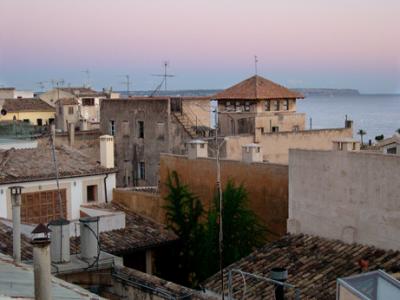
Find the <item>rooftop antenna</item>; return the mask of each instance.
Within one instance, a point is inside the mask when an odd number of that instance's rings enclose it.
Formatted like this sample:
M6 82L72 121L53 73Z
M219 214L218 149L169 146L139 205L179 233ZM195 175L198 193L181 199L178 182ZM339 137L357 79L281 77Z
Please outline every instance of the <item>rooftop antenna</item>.
M168 77L172 78L170 77L174 77L176 76L172 74L168 74L167 68L168 70L169 63L168 61L164 61L164 74L153 74L153 76L162 77L163 77L163 79L165 91L167 91L167 79Z
M129 97L130 95L130 88L132 84L131 80L130 79L130 75L123 75L121 76L125 77L125 81L122 82L122 84L126 85L127 96Z
M47 81L40 81L35 84L40 88L41 93L42 92L43 92L45 87L45 83L47 83Z
M257 73L258 69L257 71L258 58L256 54L254 57L255 72L255 75L257 75L258 71Z
M53 88L56 87L58 88L63 86L65 82L64 79L51 79L50 81L52 85Z
M84 83L84 87L85 87L89 88L90 86L90 70L88 69L81 71L86 74L86 82Z

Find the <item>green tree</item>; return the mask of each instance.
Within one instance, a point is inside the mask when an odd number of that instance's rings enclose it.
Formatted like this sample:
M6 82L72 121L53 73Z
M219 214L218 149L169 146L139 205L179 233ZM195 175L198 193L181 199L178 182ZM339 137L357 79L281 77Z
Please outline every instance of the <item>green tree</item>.
M229 180L223 192L223 265L226 266L234 262L251 253L254 249L263 245L265 241L265 237L266 229L261 224L257 216L248 206L248 193L242 184L238 186L231 180ZM219 199L218 194L214 198L214 204L208 214L208 219L206 233L206 240L204 244L206 255L205 259L209 263L203 267L207 268L203 273L213 274L218 270L219 264L218 242L219 238Z
M362 129L360 129L357 133L359 136L360 134L361 142L361 147L364 143L363 142L363 136L367 134L367 132Z
M189 189L187 185L182 184L176 170L169 174L166 184L168 189L168 193L165 199L167 203L165 207L166 211L166 219L168 228L175 232L179 236L180 241L175 252L177 256L178 264L178 268L180 283L193 286L197 286L198 280L197 271L204 262L200 260L198 256L201 251L201 245L204 239L204 226L201 222L201 218L204 212L203 207L198 197L193 194Z
M384 135L382 134L375 137L376 142L377 141L382 141L384 139Z

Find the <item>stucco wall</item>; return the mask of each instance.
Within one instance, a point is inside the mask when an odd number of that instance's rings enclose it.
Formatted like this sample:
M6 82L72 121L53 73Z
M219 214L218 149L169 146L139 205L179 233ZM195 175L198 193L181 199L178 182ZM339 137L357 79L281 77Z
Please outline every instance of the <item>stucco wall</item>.
M146 216L160 223L165 223L165 213L162 207L165 205L164 201L159 194L155 194L143 192L134 191L127 189L113 189L113 202L119 203L125 206L131 210L135 212Z
M400 191L400 157L380 154L333 151L320 151L290 150L289 169L289 215L288 228L290 232L313 234L329 238L340 239L347 242L354 242L372 245L387 249L400 249L400 203L399 199Z
M211 104L210 100L203 99L199 100L193 99L184 99L182 102L182 108L183 112L187 114L192 120L194 122L196 122L196 116L197 118L197 126L204 126L211 127Z
M267 227L270 230L279 236L286 233L286 223L288 207L288 170L287 166L267 163L256 163L248 164L236 161L221 160L221 179L224 187L227 182L228 178L232 178L237 184L243 183L248 192L250 206L256 213ZM212 203L215 191L216 173L216 164L214 159L203 158L194 160L190 160L183 156L165 154L161 154L160 161L160 192L163 199L168 193L165 183L169 172L176 170L183 182L188 185L195 194L199 196L205 208L208 209ZM273 238L276 236L269 236Z
M66 189L67 207L67 219L76 219L80 217L80 205L87 204L86 193L86 185L97 185L98 194L98 203L106 202L105 201L104 179L105 175L92 176L60 179L60 189ZM27 193L51 190L57 190L56 180L44 180L42 181L36 181L13 184L0 185L0 217L11 219L12 215L11 196L9 187L12 186L18 185L23 187L22 193ZM112 191L115 186L115 174L109 174L107 180L107 193L108 201L112 201Z
M291 132L266 133L258 136L258 141L262 147L263 155L263 160L275 163L288 164L288 153L289 149L329 150L332 150L332 142L333 140L346 137L351 138L353 135L352 128L340 128L336 129L308 130L303 131ZM233 137L226 137L225 140L226 157L230 159L237 160L241 160L241 145L253 142L254 141L253 136L235 136Z
M34 125L38 125L37 123L37 119L42 119L42 125L50 124L49 123L49 119L55 119L55 111L53 112L32 112L26 111L28 112L9 112L5 115L0 117L0 121L10 121L14 119L22 121L28 119L30 124Z

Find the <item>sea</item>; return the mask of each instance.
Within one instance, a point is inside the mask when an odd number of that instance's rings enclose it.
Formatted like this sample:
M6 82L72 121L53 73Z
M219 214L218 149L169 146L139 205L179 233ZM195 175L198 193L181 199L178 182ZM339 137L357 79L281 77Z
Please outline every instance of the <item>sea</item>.
M342 96L309 96L302 100L297 100L297 111L306 113L307 123L308 130L311 123L312 129L333 128L343 127L347 115L347 118L354 121L354 138L360 138L357 134L358 130L363 129L367 133L364 138L364 142L370 139L374 142L376 136L383 134L385 138L390 137L400 128L400 95L360 95Z

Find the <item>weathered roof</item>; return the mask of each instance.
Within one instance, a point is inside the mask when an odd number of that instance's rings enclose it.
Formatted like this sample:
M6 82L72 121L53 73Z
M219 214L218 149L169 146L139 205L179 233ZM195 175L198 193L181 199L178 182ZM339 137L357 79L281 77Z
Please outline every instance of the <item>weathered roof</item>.
M0 90L8 90L6 91L10 90L14 90L17 88L13 87L0 87Z
M292 91L280 85L262 77L258 75L255 75L226 89L218 93L210 98L217 100L237 100L244 99L248 100L265 99L288 99L304 98L304 96L298 92Z
M35 112L55 112L55 109L44 101L38 98L22 98L20 99L5 99L3 105L2 109L6 110L8 112L20 112L24 111Z
M77 99L75 98L62 98L60 99L55 102L55 104L62 105L79 105L79 103Z
M1 222L0 223L0 253L1 253L12 256L13 252L13 245L12 228L8 226ZM22 234L21 235L21 258L24 260L32 259L32 245L30 244L30 240L26 235Z
M126 224L125 228L100 233L100 244L103 251L116 255L120 255L136 251L141 249L152 248L171 242L176 241L178 238L173 232L169 230L163 225L143 216L133 212L121 205L115 204L105 204L101 205L91 206L111 210L119 210L125 212L125 220ZM71 243L73 248L72 251L79 252L79 238L75 238Z
M55 175L54 164L52 158L52 152L49 144L31 149L20 149L0 150L0 184L24 182L42 180L54 179ZM64 145L62 146L56 146L55 151L58 164L60 178L64 178L86 176L117 172L116 169L107 169L94 162L84 154L77 150Z
M12 258L4 255L0 254L0 298L7 297L7 298L30 299L35 299L34 290L34 275L32 266L21 264L15 264ZM67 282L52 276L51 280L52 298L57 299L104 299L76 285Z
M381 141L377 144L377 146L382 147L393 144L400 144L400 135L399 133L395 133L392 137L385 139Z
M335 299L337 278L350 276L361 272L359 263L361 259L367 260L369 265L368 270L382 269L389 273L396 273L400 271L400 251L383 250L370 246L355 244L347 244L340 241L300 234L298 235L288 235L257 250L248 256L233 264L224 270L226 284L228 280L228 268L237 269L247 272L267 277L273 267L282 267L288 269L288 278L287 282L300 288L302 299ZM246 299L272 299L274 287L264 282L248 280ZM220 287L219 274L215 274L205 282L205 288L220 293ZM243 278L236 273L233 277L233 290L241 295L243 291ZM293 299L293 290L287 289L287 299ZM227 294L227 283L225 287ZM255 282L259 284L254 286Z

